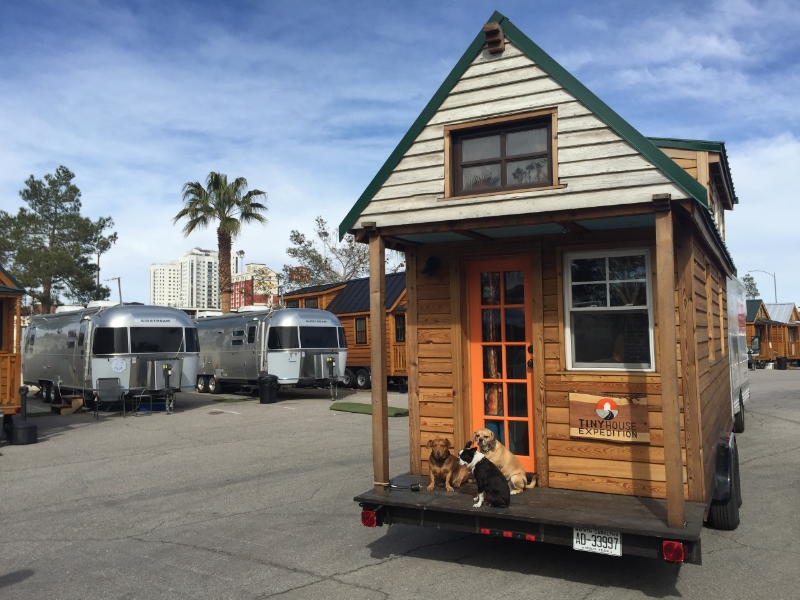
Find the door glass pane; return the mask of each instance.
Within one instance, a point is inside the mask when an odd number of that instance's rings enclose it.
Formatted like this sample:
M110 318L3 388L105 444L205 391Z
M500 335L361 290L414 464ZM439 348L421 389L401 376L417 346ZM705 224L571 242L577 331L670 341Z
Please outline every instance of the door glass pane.
M504 289L505 295L504 304L524 304L524 276L523 271L508 271L504 273Z
M495 305L500 304L500 272L485 272L481 274L481 305Z
M646 287L646 282L625 282L623 283L613 283L609 284L609 288L610 306L647 306Z
M571 260L571 278L573 283L579 282L602 281L606 280L606 265L605 258L590 258L586 259Z
M467 139L462 140L462 162L468 162L496 158L500 158L500 134Z
M609 257L608 261L609 275L610 280L646 279L645 255L636 255L633 256Z
M506 177L507 185L513 185L529 183L540 183L547 182L549 178L548 160L546 156L541 158L529 159L521 161L510 161L506 163Z
M532 154L547 151L547 128L538 128L529 130L508 133L506 136L506 155L510 156L526 154Z
M506 342L525 342L525 313L523 308L512 308L510 309L505 309L505 317L506 321L505 328Z
M504 412L502 383L484 383L484 414L494 416L503 416Z
M464 168L462 174L462 186L464 190L479 191L498 187L501 185L500 168L498 163L493 165L488 165L469 167Z
M526 379L526 350L524 346L507 346L506 349L507 371L507 379Z
M509 442L508 449L514 454L524 456L530 455L530 446L528 432L528 421L509 421Z
M507 385L508 401L508 415L512 417L528 417L528 405L527 384L508 383Z
M483 355L484 379L498 379L502 378L502 355L500 346L485 346L483 349Z
M572 286L572 307L603 307L607 306L606 284L581 284Z
M487 342L500 342L500 327L501 323L500 318L500 309L482 309L482 341Z
M505 438L504 421L494 421L486 420L484 423L484 427L490 430L494 433L496 439L505 446Z

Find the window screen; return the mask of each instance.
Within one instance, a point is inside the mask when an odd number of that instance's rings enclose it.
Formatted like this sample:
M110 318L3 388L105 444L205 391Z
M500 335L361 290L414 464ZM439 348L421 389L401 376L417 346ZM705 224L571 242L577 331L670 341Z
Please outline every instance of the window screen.
M366 318L355 318L355 340L356 344L367 344L366 325Z

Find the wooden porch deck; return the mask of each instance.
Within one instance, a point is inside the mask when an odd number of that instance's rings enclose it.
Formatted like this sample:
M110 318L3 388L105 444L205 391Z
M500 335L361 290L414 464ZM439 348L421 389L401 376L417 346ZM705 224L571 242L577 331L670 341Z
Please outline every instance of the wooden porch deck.
M682 530L668 527L666 500L639 497L537 487L511 497L511 505L506 509L493 508L486 505L477 509L472 507L477 488L474 483L465 484L453 492L447 492L440 483L432 493L425 490L430 480L423 476L403 475L392 480L394 484L404 486L415 483L422 485L419 493L406 489L389 489L381 496L370 490L355 497L354 501L372 506L396 507L420 512L420 525L443 526L435 523L434 513L444 513L467 516L467 519L454 519L452 524L474 522L470 527L457 526L452 529L477 531L478 521L495 520L518 522L520 531L528 531L531 523L564 527L587 527L615 531L625 534L693 542L698 542L702 530L705 503L687 502L685 513L686 525ZM410 522L404 518L400 522Z

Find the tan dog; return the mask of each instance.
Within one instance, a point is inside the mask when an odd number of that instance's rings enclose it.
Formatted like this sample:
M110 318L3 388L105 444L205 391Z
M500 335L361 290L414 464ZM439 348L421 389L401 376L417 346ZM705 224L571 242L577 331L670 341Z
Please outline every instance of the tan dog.
M453 447L449 439L436 438L431 440L427 443L427 447L432 449L429 460L429 467L430 485L426 488L429 492L434 490L436 478L444 479L446 490L450 492L454 492L454 487L458 487L469 477L470 473L468 468L459 464L457 457L448 451Z
M524 468L518 458L496 439L494 434L491 430L484 428L474 431L474 440L478 445L482 453L493 463L497 466L508 481L512 495L521 493L524 489L536 487L536 475L534 475L530 484L527 483L527 475Z

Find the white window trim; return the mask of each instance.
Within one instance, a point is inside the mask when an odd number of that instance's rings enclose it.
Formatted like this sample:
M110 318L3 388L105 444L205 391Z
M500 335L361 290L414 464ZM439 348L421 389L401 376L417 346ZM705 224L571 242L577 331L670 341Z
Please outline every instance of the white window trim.
M580 251L567 252L563 254L562 280L562 290L564 314L564 328L566 360L566 370L583 371L638 372L655 372L655 341L653 295L652 290L653 278L651 258L651 252L649 248L627 248L615 250ZM629 366L616 367L605 365L601 367L573 366L573 338L571 328L571 312L591 312L591 310L571 309L571 295L572 286L570 260L577 258L592 258L637 255L644 254L646 263L646 285L648 324L651 363L649 367L638 368ZM606 311L630 311L628 307L606 307Z

